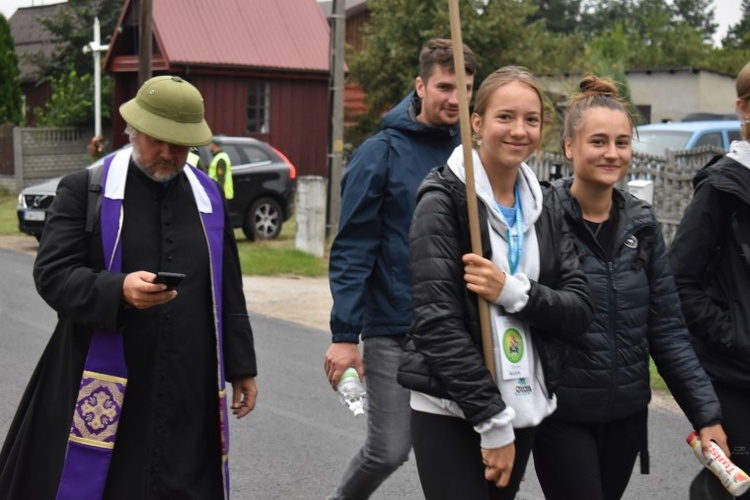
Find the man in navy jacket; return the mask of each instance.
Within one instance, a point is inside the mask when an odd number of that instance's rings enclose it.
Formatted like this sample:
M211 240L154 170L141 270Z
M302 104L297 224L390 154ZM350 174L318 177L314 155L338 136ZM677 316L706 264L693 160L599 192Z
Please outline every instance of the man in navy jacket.
M331 248L329 278L333 301L331 316L332 344L325 355L325 372L334 390L345 369L353 366L366 381L368 394L368 431L366 443L352 460L336 492L335 499L368 498L390 474L406 461L411 447L409 392L398 384L396 378L404 337L412 322L412 310L408 247L408 237L417 188L431 169L444 163L460 142L457 88L451 40L433 38L425 44L420 54L420 73L415 82L415 90L385 116L382 129L357 148L348 164L341 186L342 198L339 231ZM467 91L471 94L476 61L470 49L464 46ZM359 337L363 340L363 356L358 352Z

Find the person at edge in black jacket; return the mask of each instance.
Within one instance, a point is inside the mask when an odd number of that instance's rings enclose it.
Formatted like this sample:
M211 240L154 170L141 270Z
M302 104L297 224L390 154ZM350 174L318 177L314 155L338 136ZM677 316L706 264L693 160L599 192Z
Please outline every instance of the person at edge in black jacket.
M647 406L650 400L649 355L653 358L657 368L706 447L713 439L726 451L726 437L721 426L721 411L714 391L689 342L662 234L651 206L614 186L626 175L631 161L633 120L612 81L591 76L581 79L580 93L571 100L565 119L562 138L565 156L573 164L573 177L553 182L554 194L575 237L589 285L595 312L588 334L572 339L559 386L557 411L539 426L533 452L538 477L547 500L609 500L622 498L640 450L642 471L648 472L647 441Z
M741 131L742 140L732 143L729 154L715 159L698 172L694 180L694 195L685 212L670 250L670 254L682 307L695 349L716 390L724 415L723 425L727 433L731 460L746 472L750 471L750 354L750 141L750 62L740 72L736 80L736 104L738 116L743 120ZM701 471L691 485L690 498L732 498L709 471ZM750 498L747 493L740 498Z
M495 71L480 86L471 120L475 143L473 158L484 257L472 253L468 229L463 150L458 146L446 164L430 173L420 188L410 234L411 275L413 288L414 319L399 372L399 382L411 391L412 439L422 488L426 499L514 499L530 454L536 426L556 408L555 391L563 355L561 343L584 333L591 319L592 310L585 279L571 239L560 213L544 202L542 191L533 171L523 161L538 148L544 119L542 94L533 76L523 68L508 66ZM477 294L489 301L491 327L495 345L496 382L484 364L477 305Z

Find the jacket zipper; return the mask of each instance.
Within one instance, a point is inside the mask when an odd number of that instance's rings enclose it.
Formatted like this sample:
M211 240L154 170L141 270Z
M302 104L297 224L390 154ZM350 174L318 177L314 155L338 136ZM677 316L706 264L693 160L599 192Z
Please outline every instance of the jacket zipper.
M617 343L616 316L617 312L615 306L617 298L617 290L614 279L614 268L611 258L607 263L607 268L610 292L608 304L609 312L609 324L608 328L610 333L610 348L612 364L611 378L612 380L612 388L609 392L607 408L609 409L609 415L612 415L615 396L617 391Z

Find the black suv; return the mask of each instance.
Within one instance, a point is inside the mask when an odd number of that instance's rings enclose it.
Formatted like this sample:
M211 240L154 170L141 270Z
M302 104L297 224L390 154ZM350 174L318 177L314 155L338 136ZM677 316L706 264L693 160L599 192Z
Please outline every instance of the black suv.
M258 239L275 239L279 234L284 222L294 214L294 200L296 192L296 169L283 154L267 143L252 138L220 136L222 147L231 159L234 190L234 198L228 201L230 217L233 227L241 227L246 237L252 241ZM25 188L19 195L17 210L20 231L40 238L47 216L47 212L54 198L60 177ZM212 155L207 145L197 149L201 159L201 166L205 171L210 163ZM92 168L104 162L103 158L88 167Z

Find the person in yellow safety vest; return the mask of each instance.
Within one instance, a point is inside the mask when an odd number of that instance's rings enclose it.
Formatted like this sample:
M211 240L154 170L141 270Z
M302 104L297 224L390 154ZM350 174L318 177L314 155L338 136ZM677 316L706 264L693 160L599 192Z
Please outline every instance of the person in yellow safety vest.
M222 188L226 199L229 200L233 198L233 184L231 170L231 162L228 154L221 149L221 140L215 137L208 147L214 156L209 167L208 175L213 179L217 181Z
M187 163L205 172L201 159L198 152L197 148L192 148L188 153L187 159Z

